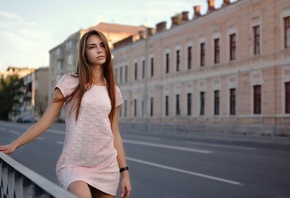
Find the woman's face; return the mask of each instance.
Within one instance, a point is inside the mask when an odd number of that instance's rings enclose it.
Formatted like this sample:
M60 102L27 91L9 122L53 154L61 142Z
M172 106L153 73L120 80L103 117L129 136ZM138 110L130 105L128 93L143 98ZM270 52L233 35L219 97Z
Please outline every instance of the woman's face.
M106 50L103 42L98 35L92 35L87 39L85 51L87 59L90 65L95 66L99 66L105 63L106 59Z

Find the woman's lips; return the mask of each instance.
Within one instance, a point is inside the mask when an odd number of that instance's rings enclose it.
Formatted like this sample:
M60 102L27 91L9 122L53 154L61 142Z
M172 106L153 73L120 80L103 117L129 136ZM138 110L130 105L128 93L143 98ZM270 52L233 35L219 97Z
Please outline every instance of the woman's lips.
M97 59L104 59L106 57L102 56L98 56L100 57L97 57Z

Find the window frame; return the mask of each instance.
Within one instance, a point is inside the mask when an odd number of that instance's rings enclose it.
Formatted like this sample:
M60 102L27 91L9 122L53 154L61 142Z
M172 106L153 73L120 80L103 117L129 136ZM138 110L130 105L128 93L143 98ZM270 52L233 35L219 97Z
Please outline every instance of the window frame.
M290 48L290 16L285 17L283 18L284 26L284 48L286 49Z
M260 85L254 85L253 88L253 114L261 114L262 112L262 86Z
M261 37L260 32L261 32L260 29L260 25L255 25L257 26L253 26L253 54L256 55L260 55L261 51L260 53L260 35Z
M236 35L236 33L233 33L229 35L229 49L230 57L230 61L232 61L236 60L236 38L237 40Z

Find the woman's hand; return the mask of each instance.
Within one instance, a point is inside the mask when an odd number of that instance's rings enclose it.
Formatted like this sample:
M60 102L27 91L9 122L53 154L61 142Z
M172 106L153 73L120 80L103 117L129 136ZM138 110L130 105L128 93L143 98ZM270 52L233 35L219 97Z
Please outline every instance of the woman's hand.
M129 198L132 190L129 177L126 177L126 176L122 178L121 185L121 198Z
M4 145L0 146L0 152L2 152L6 154L10 154L14 152L16 150L16 146L15 146L11 143L12 144Z

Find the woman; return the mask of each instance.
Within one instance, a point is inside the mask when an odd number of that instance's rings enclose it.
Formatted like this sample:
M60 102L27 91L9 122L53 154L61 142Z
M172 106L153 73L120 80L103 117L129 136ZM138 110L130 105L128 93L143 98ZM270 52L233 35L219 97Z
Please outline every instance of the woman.
M25 133L9 145L0 146L0 151L9 154L13 152L19 147L35 139L47 130L51 125L59 113L63 105L65 110L66 132L63 150L56 167L56 173L61 185L66 189L81 198L110 198L115 197L119 182L120 172L122 176L121 187L121 197L130 198L131 188L128 169L126 162L124 149L118 126L118 107L123 103L120 89L115 85L111 55L107 39L100 31L92 30L83 35L79 44L79 51L76 74L70 75L63 75L57 83L55 87L53 100L40 120L29 128Z

